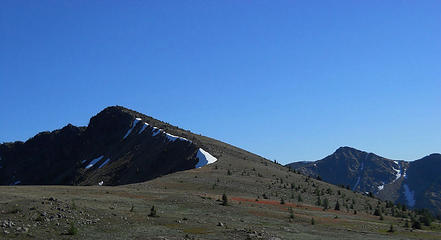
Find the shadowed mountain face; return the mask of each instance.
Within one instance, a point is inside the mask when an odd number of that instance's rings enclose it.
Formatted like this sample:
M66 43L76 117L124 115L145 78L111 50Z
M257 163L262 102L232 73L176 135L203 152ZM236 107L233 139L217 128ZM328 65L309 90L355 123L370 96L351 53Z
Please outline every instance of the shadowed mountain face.
M410 162L398 160L393 160L385 158L349 147L341 147L332 154L321 160L310 162L295 162L287 165L290 167L306 174L313 176L319 176L325 181L335 184L349 186L353 191L371 192L383 199L405 204L410 207L419 208L428 208L438 214L441 213L441 154L433 154L416 161Z
M170 173L199 167L216 160L213 156L199 148L197 139L190 140L192 134L170 125L122 107L109 107L90 119L89 127L76 127L70 124L63 128L52 132L42 132L25 142L4 143L0 145L0 185L15 185L19 184L36 185L60 184L69 185L112 185L125 184L145 181ZM179 136L186 135L187 138L175 136L179 134Z

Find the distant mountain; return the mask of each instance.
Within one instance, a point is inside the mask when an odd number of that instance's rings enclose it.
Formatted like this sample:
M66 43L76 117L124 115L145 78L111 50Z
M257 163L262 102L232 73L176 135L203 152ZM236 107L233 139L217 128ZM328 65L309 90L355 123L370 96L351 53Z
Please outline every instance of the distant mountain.
M88 127L77 127L70 124L61 129L50 132L42 132L24 142L5 143L0 145L0 185L49 185L53 184L74 185L118 185L146 181L162 175L203 166L216 161L215 157L203 149L195 134L178 128L123 107L116 106L107 108L91 118Z
M399 160L393 160L382 157L375 154L362 151L348 147L341 147L332 154L321 160L310 162L295 162L287 165L290 167L311 176L320 176L323 180L333 184L349 186L353 191L371 192L383 199L402 203L414 208L426 208L430 209L436 213L441 214L441 154L433 154L416 161L410 162Z

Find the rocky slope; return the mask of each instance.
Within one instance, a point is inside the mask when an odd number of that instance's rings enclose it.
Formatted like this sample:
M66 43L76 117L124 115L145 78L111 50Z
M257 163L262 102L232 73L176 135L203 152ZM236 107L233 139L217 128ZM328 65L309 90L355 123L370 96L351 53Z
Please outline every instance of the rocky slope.
M441 176L439 173L441 170L441 154L433 154L416 161L410 162L399 160L392 160L370 153L347 147L341 147L332 154L321 160L310 162L295 162L287 165L290 167L312 176L320 176L323 180L334 184L347 186L354 191L371 192L383 199L401 203L413 208L429 208L437 214L441 214Z
M178 128L125 108L118 107L109 107L90 119L88 127L76 127L70 124L61 129L50 132L43 132L38 134L25 142L4 143L0 145L0 185L51 185L55 184L72 185L116 185L146 181L162 175L203 166L217 159L200 147L193 134Z

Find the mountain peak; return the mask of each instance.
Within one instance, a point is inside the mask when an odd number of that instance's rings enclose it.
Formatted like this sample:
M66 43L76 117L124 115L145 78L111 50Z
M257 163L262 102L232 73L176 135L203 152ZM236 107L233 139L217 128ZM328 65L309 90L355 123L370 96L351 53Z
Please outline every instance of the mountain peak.
M365 153L365 151L363 151L347 146L342 146L344 147L340 147L333 153L355 153L353 152L360 153Z

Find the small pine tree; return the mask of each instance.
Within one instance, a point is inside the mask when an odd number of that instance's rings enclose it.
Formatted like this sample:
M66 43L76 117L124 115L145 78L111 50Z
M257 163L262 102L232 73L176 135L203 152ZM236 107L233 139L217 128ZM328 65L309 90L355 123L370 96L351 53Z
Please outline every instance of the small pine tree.
M338 199L337 201L334 209L338 211L340 211L340 205Z
M380 213L380 218L378 219L383 220L384 220L383 214Z
M412 228L417 229L421 229L421 223L417 220L415 219L412 224Z
M405 228L409 228L409 221L406 219L404 226Z
M68 231L68 235L74 235L78 234L78 230L75 226L73 222L72 222Z
M318 196L317 199L316 204L317 206L321 206L322 204L322 202L320 196Z
M421 218L420 216L420 221L426 226L431 226L432 218L429 214L430 213L427 213L423 212Z
M375 217L376 216L380 216L381 214L381 212L377 207L374 212Z
M387 231L391 233L395 232L395 230L392 224L391 223L389 230Z
M325 210L329 209L329 201L326 197L323 201L323 209Z
M311 218L311 225L315 225L315 221L314 218Z
M402 207L402 211L407 211L407 208L405 204L403 204Z
M285 200L282 198L281 197L280 204L284 205L282 204L285 204Z
M290 206L289 209L288 208L290 215L290 219L294 219L294 213L292 208Z
M227 175L232 175L232 173L228 168Z
M227 206L228 204L228 199L225 193L222 195L222 204L223 206Z
M153 205L150 211L150 214L147 216L153 217L157 217L157 212L155 206Z
M301 194L299 194L298 197L297 201L298 199L298 202L303 202L303 200Z
M131 207L130 212L134 212L134 205L132 203Z

